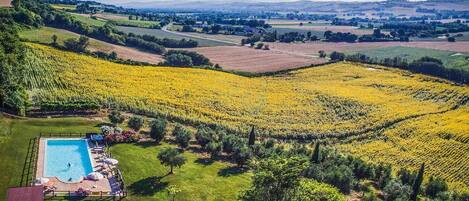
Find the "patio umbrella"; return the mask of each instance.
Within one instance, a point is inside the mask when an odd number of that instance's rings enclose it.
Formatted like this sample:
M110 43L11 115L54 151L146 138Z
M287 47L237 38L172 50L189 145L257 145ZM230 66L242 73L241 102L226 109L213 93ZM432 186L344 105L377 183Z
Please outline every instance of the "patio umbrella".
M37 185L43 185L49 182L50 180L50 179L42 177L41 178L37 178L34 183Z
M100 173L96 172L91 172L93 173L88 174L87 178L92 180L96 180L95 181L105 178L103 177L105 176Z
M106 159L103 161L108 164L115 165L119 164L118 163L118 160L110 158Z

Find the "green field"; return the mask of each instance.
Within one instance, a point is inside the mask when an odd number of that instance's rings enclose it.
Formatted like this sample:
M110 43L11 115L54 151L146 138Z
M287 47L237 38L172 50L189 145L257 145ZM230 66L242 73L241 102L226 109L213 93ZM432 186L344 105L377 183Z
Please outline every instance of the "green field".
M52 7L59 10L72 11L76 10L76 5L59 4L58 4L51 4Z
M408 61L412 61L418 59L422 57L427 56L439 59L443 62L445 66L449 68L462 69L469 70L469 54L463 54L447 51L435 50L422 48L402 47L386 47L384 48L380 48L358 51L351 53L361 53L373 58L383 59L386 58L392 58L398 56L407 59Z
M184 39L191 39L196 41L199 43L199 47L220 46L230 46L234 44L215 41L210 40L206 39L194 38L196 37L183 36L157 29L151 29L134 27L130 27L118 26L117 29L126 33L133 33L142 35L146 34L147 35L152 35L161 38L167 38L179 40Z
M140 144L122 144L111 147L113 155L120 161L120 167L130 191L129 200L167 200L167 192L164 187L175 184L181 191L177 196L177 200L234 200L238 192L249 185L250 179L250 173L236 174L230 174L231 164L221 162L203 163L204 156L187 151L184 154L188 161L181 169L175 169L175 175L164 176L169 170L158 162L156 157L159 150L170 145ZM5 131L0 133L0 176L0 200L4 200L6 196L6 191L8 187L19 185L28 145L29 139L36 136L41 132L97 132L102 122L85 118L26 119L10 119L0 115L0 130Z
M84 23L85 24L92 26L103 26L105 25L107 21L102 19L96 18L98 19L93 19L87 16L85 16L73 13L69 13L73 16L78 20Z
M290 28L280 27L274 27L267 30L272 31L277 31L278 34L284 34L290 32L298 32L306 35L309 32L313 33L312 34L312 36L316 36L321 39L324 38L324 31L307 30L303 29Z
M20 38L28 40L33 42L44 43L52 43L52 36L55 35L57 36L57 41L59 45L63 45L64 41L71 38L78 39L81 35L66 30L49 27L42 27L38 29L30 29L24 30L19 33ZM89 48L106 52L113 48L111 44L94 39L90 39L89 44Z

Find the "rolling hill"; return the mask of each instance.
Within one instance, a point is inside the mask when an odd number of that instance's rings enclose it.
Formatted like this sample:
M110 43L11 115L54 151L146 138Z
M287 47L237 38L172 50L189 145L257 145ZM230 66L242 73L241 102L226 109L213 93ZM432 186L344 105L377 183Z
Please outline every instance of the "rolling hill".
M307 140L320 139L337 144L339 148L374 162L381 161L393 163L398 167L418 168L418 163L427 162L429 173L442 177L451 182L452 188L468 192L469 178L469 151L469 124L467 116L469 109L469 87L460 86L444 80L383 67L350 63L339 63L313 68L299 70L273 76L247 77L216 71L188 68L154 67L139 67L117 64L82 55L57 50L46 46L27 43L32 50L28 53L31 65L26 76L34 106L39 106L46 102L71 102L79 100L95 100L104 106L117 105L128 111L153 116L163 116L189 124L201 124L218 125L239 133L247 132L251 125L255 125L259 130L261 136L282 139Z

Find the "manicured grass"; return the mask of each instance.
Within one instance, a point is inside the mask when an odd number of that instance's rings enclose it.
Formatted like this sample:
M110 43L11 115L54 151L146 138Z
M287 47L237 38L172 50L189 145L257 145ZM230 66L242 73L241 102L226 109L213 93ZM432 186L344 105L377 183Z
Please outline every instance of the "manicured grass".
M177 200L235 200L238 192L249 185L251 173L235 174L236 169L230 164L222 162L204 163L201 155L186 151L184 154L189 161L180 169L175 169L175 174L165 176L169 169L158 162L156 155L162 148L170 146L166 144L158 146L152 143L148 144L120 144L112 147L112 152L119 161L121 169L131 192L131 196L126 200L167 200L167 192L164 188L170 185L176 185L181 191L178 195ZM66 133L73 132L99 132L99 126L102 122L86 118L65 118L43 119L13 119L0 116L0 151L0 195L0 200L5 199L7 187L18 186L20 181L28 146L29 140L41 133L51 132L55 133L62 132ZM159 184L157 181L159 177L162 177Z
M24 164L29 142L30 139L36 136L41 132L95 132L99 130L97 126L99 122L83 118L69 118L47 119L12 119L3 117L0 113L0 130L9 132L1 132L0 134L0 200L5 200L7 188L13 186L18 186L20 182Z
M469 70L469 54L460 54L455 52L438 50L427 49L423 48L403 47L386 47L384 48L380 48L358 51L357 52L364 54L370 57L375 57L381 59L388 58L392 58L398 56L407 59L408 61L412 61L418 59L422 57L427 56L435 58L442 60L446 67L450 68L461 69Z
M159 38L167 38L179 40L183 39L183 38L187 40L190 39L197 41L200 47L215 46L229 46L233 44L210 40L191 37L187 36L183 36L157 29L151 29L134 27L130 27L118 26L117 29L126 33L133 33L141 35L151 35L155 36Z
M182 191L176 195L176 200L180 201L215 200L235 200L241 190L248 187L250 183L251 173L241 173L234 165L217 161L213 162L198 154L188 151L183 154L187 160L186 164L182 167L175 170L175 174L168 176L169 168L161 165L157 158L158 152L165 148L173 145L164 144L156 146L153 142L148 143L126 144L117 145L110 147L114 157L120 161L119 167L123 173L130 195L129 200L168 200L168 192L165 188L171 185L175 186Z

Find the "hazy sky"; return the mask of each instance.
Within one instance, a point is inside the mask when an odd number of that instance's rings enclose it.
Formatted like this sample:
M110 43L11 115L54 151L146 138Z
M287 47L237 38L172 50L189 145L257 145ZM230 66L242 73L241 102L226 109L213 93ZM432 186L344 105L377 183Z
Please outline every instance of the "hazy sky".
M221 2L225 1L230 2L290 2L299 1L297 0L184 0L187 1L204 1L208 2L212 1L217 2ZM132 2L152 2L165 1L167 2L171 0L97 0L98 2L114 4L115 3L120 4ZM361 2L380 1L384 1L382 0L309 0L312 1L335 1L354 2ZM172 0L175 2L181 1L179 0Z

